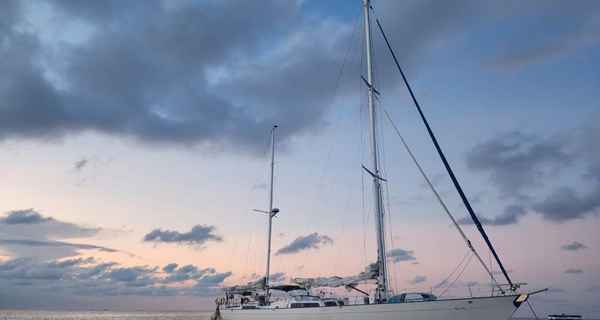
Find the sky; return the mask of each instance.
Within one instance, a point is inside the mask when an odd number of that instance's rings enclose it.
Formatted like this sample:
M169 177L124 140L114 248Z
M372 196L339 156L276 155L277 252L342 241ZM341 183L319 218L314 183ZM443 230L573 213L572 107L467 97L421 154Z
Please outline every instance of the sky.
M0 1L0 5L0 264L0 308L25 309L208 310L221 287L257 280L265 271L267 220L252 209L266 209L271 127L276 123L275 206L281 210L274 223L271 275L278 283L301 277L357 274L376 259L371 182L360 166L369 164L366 103L364 42L360 1L216 1L212 0L128 1ZM373 16L380 20L448 158L514 282L528 283L521 290L551 289L530 299L538 313L567 312L600 317L600 152L596 146L600 135L600 3L596 1L373 1ZM377 105L385 195L388 260L393 291L430 291L445 298L490 293L489 278L467 253L467 248L411 161L382 110L387 111L448 206L486 261L490 254L469 219L425 131L379 34L373 31L374 81L379 94Z

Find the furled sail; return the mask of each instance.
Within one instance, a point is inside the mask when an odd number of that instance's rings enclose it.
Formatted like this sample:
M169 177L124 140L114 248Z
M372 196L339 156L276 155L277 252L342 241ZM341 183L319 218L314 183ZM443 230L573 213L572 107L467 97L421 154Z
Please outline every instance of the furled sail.
M364 271L359 274L354 276L344 277L335 276L329 277L305 278L295 278L291 281L299 285L308 289L310 288L323 287L333 287L352 286L357 285L360 281L373 280L378 278L379 272L378 267L378 263L373 263L366 267Z
M243 294L249 292L253 292L259 290L264 290L265 288L265 278L263 277L253 282L249 282L245 285L239 285L225 288L224 291L230 294Z

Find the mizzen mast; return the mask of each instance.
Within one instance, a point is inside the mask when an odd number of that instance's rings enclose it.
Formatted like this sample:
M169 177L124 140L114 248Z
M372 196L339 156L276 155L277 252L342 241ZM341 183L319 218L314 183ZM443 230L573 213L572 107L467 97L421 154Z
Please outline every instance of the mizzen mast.
M371 174L373 181L374 200L378 254L377 256L378 272L376 298L377 303L381 303L387 301L388 291L388 283L386 259L384 218L384 208L381 181L384 180L380 177L379 162L379 153L377 141L377 114L374 102L374 98L375 90L373 82L372 57L372 47L370 21L370 0L363 0L365 29L367 73L368 100L369 118L370 146L372 161L372 165L371 170L367 170Z
M274 125L271 132L271 153L270 174L269 197L269 205L267 213L268 217L267 254L265 280L265 300L266 304L269 304L269 288L270 266L271 250L272 228L272 220L275 215L279 212L279 209L273 207L273 194L274 174L275 152L275 129L279 126Z

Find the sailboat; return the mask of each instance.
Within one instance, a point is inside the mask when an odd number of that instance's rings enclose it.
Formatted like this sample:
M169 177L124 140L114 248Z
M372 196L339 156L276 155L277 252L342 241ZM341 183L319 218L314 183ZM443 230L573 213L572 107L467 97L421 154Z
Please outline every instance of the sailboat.
M279 213L279 209L273 207L273 185L276 133L277 125L271 129L271 153L269 199L267 210L255 210L268 216L267 260L265 276L251 283L225 288L224 296L216 299L217 308L212 318L218 320L266 320L270 319L285 320L365 320L434 320L451 319L474 320L504 320L510 318L513 314L531 295L541 291L525 293L519 292L521 284L512 282L489 238L467 199L443 153L397 60L393 50L378 19L377 25L399 70L437 151L473 221L489 248L508 283L504 285L495 280L494 274L484 262L448 209L402 138L402 141L416 165L470 250L489 275L493 285L497 288L490 296L472 297L452 299L439 299L430 293L408 293L393 295L390 290L386 260L385 225L382 183L386 181L381 175L377 135L377 115L379 111L375 103L377 91L373 83L371 25L371 0L363 0L364 27L366 46L367 77L363 78L368 92L369 129L371 165L362 167L372 178L376 227L377 260L358 275L346 277L295 278L291 284L276 285L269 281L270 269L272 220ZM311 294L311 289L324 287L334 288L341 287L359 292L364 295L363 303L351 304L340 298L325 298ZM375 288L373 296L357 287L363 282L374 282ZM285 293L284 298L275 299L272 295L275 291Z

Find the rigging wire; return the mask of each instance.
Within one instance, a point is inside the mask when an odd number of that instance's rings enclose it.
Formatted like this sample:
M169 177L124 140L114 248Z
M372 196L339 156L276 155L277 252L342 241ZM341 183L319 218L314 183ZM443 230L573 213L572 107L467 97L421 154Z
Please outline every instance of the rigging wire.
M454 286L455 283L459 280L466 269L472 260L472 259L474 255L470 253L469 257L463 267L459 274L456 277L453 282L449 284L443 292L438 295L440 297L442 297L450 288Z
M388 237L386 240L386 247L389 250L394 248L393 239L393 230L391 216L391 209L389 195L389 184L385 181L383 184L383 208L384 222L386 215L388 222L384 224ZM380 169L380 176L386 177L388 173L387 160L387 156L385 146L385 138L383 125L377 126L378 132L376 133L380 139L377 149L380 155L378 158L378 166ZM396 289L398 288L397 264L390 262L386 259L386 268L388 271L388 282L387 287L391 288L390 283L393 282ZM379 69L378 59L372 59L373 77L373 83L381 83L380 68ZM378 109L383 109L383 100L381 96L375 96L375 100L374 103ZM376 119L377 123L384 124L381 112L376 112Z
M361 200L363 223L363 265L368 265L367 248L368 244L367 235L367 230L370 220L369 212L367 209L365 173L364 170L360 170L361 174ZM360 149L361 163L365 163L364 158L366 147L365 135L366 130L364 124L363 117L366 117L366 94L360 95L359 114L360 138ZM358 74L361 74L364 67L364 55L362 54L363 50L360 50L360 57L359 70ZM363 84L360 78L356 78L358 88L357 92L362 92L362 86ZM361 32L361 39L360 43L365 43L365 36ZM360 20L361 25L364 23L362 14Z
M467 251L463 256L460 261L450 274L435 286L436 289L441 287L445 284L449 282L449 281L460 268L466 260L471 253L472 252Z
M352 52L357 51L353 49L357 41L355 41L358 34L361 19L357 18L353 28L351 38L346 48L343 56L342 61L339 67L339 71L336 77L335 82L333 87L333 91L326 91L334 93L332 95L334 98L338 96L338 93L347 64ZM324 161L321 163L329 163L334 150L334 148L329 147L331 148L327 148L328 151ZM323 170L319 174L318 178L319 184L323 181L327 172L326 166L322 166ZM319 195L327 194L326 189L325 192L319 192ZM318 201L318 203L322 203L324 201Z
M337 80L336 91L340 84L344 68L349 68L352 66L352 62L357 62L357 55L360 50L355 50L359 45L358 38L360 33L359 31L363 16L359 15L360 18L357 18L353 28L351 39L346 53L344 59L345 60L340 71L340 75ZM346 206L345 211L351 210L353 193L352 190L348 189L345 202ZM348 219L343 218L340 222L339 225L341 229L341 234L342 238L345 236ZM338 267L340 263L343 265L343 260L342 258L343 252L339 250L337 251L338 257L335 263L336 265L333 267ZM358 112L360 117L360 106ZM330 148L330 152L332 152L333 148ZM359 149L359 156L361 154ZM362 172L361 174L361 180L362 178ZM356 67L356 64L353 65Z
M387 119L400 139L402 144L429 187L434 194L439 203L465 242L467 246L475 256L492 280L493 284L497 286L502 293L504 292L502 288L496 280L493 274L474 247L452 214L429 178L418 161L389 114L386 109L382 109Z
M393 250L395 247L394 239L390 193L390 184L386 182L387 183L383 183L384 189L385 210L384 212L387 216L387 232L388 238L386 240L390 246L388 250ZM379 135L381 139L380 149L381 151L381 175L385 177L388 175L387 156L385 146L384 126L379 126L380 130ZM393 272L388 272L389 281L394 283L394 287L397 291L399 287L398 264L389 261L387 270ZM383 99L378 100L379 109L384 110ZM380 122L383 123L383 116L378 112Z
M384 32L379 19L376 18L376 22L381 34L383 37L397 67L408 90L415 106L425 126L438 154L442 161L462 201L481 235L485 241L489 249L494 256L503 274L510 286L511 290L516 290L517 286L512 281L502 263L499 257L482 225L471 206L469 201L464 193L437 140L415 96L409 83L408 82L385 33ZM501 292L504 293L504 289L500 288Z
M529 308L534 316L534 317L536 320L539 319L539 318L534 310L533 306L531 305L529 300L526 300L526 302Z

